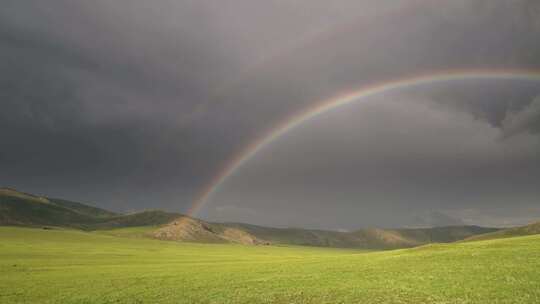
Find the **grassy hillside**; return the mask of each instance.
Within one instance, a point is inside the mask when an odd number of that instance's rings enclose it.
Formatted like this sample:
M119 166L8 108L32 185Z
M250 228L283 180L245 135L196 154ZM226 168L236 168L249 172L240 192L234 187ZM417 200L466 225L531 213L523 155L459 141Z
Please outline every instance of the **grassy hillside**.
M169 213L161 211L145 211L129 214L119 214L102 209L71 201L36 196L11 189L4 188L0 188L0 225L65 227L89 230L155 225L163 225L183 215L176 213Z
M73 210L59 206L45 198L41 198L19 195L12 195L5 192L0 192L0 225L44 226L84 227L97 221L98 220L85 214L79 213Z
M540 222L535 223L524 226L506 229L486 234L479 235L470 237L466 239L468 241L487 240L505 238L520 236L524 236L531 235L540 234Z
M245 224L235 223L222 224L223 225L240 229L245 231L259 239L268 241L273 244L280 244L348 248L385 249L405 248L417 246L429 243L443 243L461 240L474 235L496 231L498 229L473 226L440 227L432 228L408 229L364 229L352 232L344 232L316 230L285 228L271 228Z
M540 235L487 241L425 246L413 249L377 252L301 247L248 246L224 244L203 244L168 242L147 239L123 238L105 235L105 231L91 233L71 230L49 230L9 227L0 227L0 303L251 303L482 303L540 303Z
M387 230L396 233L404 238L420 244L433 243L447 243L465 239L472 236L498 231L501 229L475 226L452 226L448 227L419 228L411 229L401 229Z
M58 206L63 207L84 215L92 217L102 218L106 218L116 216L120 215L119 214L103 209L76 202L60 199L48 198L49 201Z
M110 217L96 224L91 227L93 229L105 229L125 227L134 227L141 226L158 225L162 225L170 222L177 218L183 216L178 213L172 213L156 210L148 210L146 211L138 212L129 214L121 215Z
M131 230L130 236L135 236L135 231L140 231L138 237L151 237L163 240L218 243L307 245L308 246L375 249L384 249L407 248L435 242L451 242L479 234L496 231L495 229L467 226L420 229L366 229L348 233L344 232L288 228L288 229L273 228L237 223L211 223L185 216L181 214L152 210L128 214L118 214L102 209L71 201L42 197L5 188L0 190L0 225L9 225L39 227L64 227L88 230L104 230L133 227L152 227L148 228Z
M240 229L223 224L206 222L201 220L186 216L182 216L174 221L157 229L150 234L151 237L162 240L175 241L204 242L202 243L234 243L254 245L267 243L246 230Z

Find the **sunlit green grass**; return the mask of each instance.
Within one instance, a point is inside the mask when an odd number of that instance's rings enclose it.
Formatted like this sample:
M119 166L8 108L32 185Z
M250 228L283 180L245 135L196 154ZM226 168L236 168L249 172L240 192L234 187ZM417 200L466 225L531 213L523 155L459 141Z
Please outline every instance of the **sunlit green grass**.
M70 230L48 230L0 227L0 303L540 303L540 235L499 240L430 246L415 249L379 252L364 252L349 250L293 247L187 244L156 241L137 237L120 237L109 235L105 232L89 233ZM121 231L129 236L136 236L140 231Z
M148 238L149 234L159 228L159 226L140 226L136 227L131 227L119 228L103 230L97 230L93 233L104 235L121 237L138 238Z

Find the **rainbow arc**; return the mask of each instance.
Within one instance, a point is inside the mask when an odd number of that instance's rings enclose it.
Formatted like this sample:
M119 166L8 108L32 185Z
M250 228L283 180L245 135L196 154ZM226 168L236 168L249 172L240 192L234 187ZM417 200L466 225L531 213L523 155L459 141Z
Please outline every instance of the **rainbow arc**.
M249 144L233 157L226 162L224 167L213 177L196 198L187 214L192 215L208 202L212 196L226 180L236 172L260 151L282 136L304 123L331 110L381 94L402 89L460 80L476 80L480 79L491 80L518 80L540 82L540 70L504 69L506 70L495 69L485 70L460 70L426 74L392 80L364 86L352 92L340 95L334 98L320 102L289 117Z

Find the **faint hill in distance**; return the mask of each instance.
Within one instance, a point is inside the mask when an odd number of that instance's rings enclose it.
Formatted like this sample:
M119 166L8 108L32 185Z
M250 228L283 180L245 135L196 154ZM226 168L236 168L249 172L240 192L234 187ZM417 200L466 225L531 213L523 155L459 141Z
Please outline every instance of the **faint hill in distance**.
M464 221L458 218L449 215L441 211L427 211L427 212L415 215L405 227L412 228L428 228L439 227L458 226L462 226L466 225Z

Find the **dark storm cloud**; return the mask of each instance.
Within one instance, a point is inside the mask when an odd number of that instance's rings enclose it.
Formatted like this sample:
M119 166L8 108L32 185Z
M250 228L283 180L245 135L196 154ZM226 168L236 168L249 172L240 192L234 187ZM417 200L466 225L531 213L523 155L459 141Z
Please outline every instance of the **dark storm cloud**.
M468 113L451 109L447 104L441 105L438 100L419 99L417 92L411 96L395 93L376 98L328 113L303 125L272 144L261 152L222 186L207 208L209 215L220 220L251 221L249 213L239 212L234 216L228 211L249 209L260 214L259 223L295 226L299 222L313 227L354 229L359 226L391 226L412 225L411 220L430 210L458 215L471 223L492 225L497 221L487 221L481 213L492 214L493 209L510 211L504 220L515 223L539 216L538 209L534 213L529 210L537 205L539 172L538 150L540 146L538 138L526 133L499 140L503 131ZM474 208L474 215L459 213ZM325 221L320 218L340 219L335 221ZM453 84L453 89L464 89L459 85ZM293 213L282 212L293 208ZM484 90L489 86L478 84Z
M536 134L540 131L540 96L535 98L531 103L519 111L513 112L508 112L503 121L502 122L502 128L504 137L512 136L523 132L527 132L531 133Z
M540 68L540 6L537 1L418 1L406 0L383 3L379 1L258 1L236 0L223 3L216 1L104 1L3 1L0 13L0 135L2 142L0 153L0 183L27 191L94 202L113 209L165 208L178 211L186 210L193 198L230 157L285 117L314 103L366 84L423 72L472 67ZM495 128L504 142L520 141L524 135L538 134L537 85L505 84L487 87L490 91L453 89L430 92L426 98L444 104L448 100L463 112L478 118L478 128ZM255 206L222 206L222 213L244 213L257 223ZM337 179L323 181L350 191ZM302 206L311 204L297 196L295 202ZM408 170L418 169L411 163ZM333 226L331 218L325 226Z
M217 161L211 159L204 162L210 167L201 166L200 161L188 159L190 155L197 154L196 141L201 141L205 134L193 134L181 128L183 121L191 118L211 79L224 68L219 62L223 57L219 50L204 41L212 41L211 37L206 37L199 43L194 33L169 37L163 33L152 34L152 25L121 19L122 7L108 7L103 3L90 7L72 1L51 3L17 1L5 4L3 8L1 41L2 91L1 133L3 141L2 158L3 183L23 188L27 187L55 195L81 196L91 200L110 200L111 193L134 192L135 196L144 194L154 184L163 182L182 171L201 172L176 181L175 189L195 187ZM204 36L204 22L200 20L197 30ZM212 66L212 73L205 69L207 64ZM146 195L139 203L148 201Z

